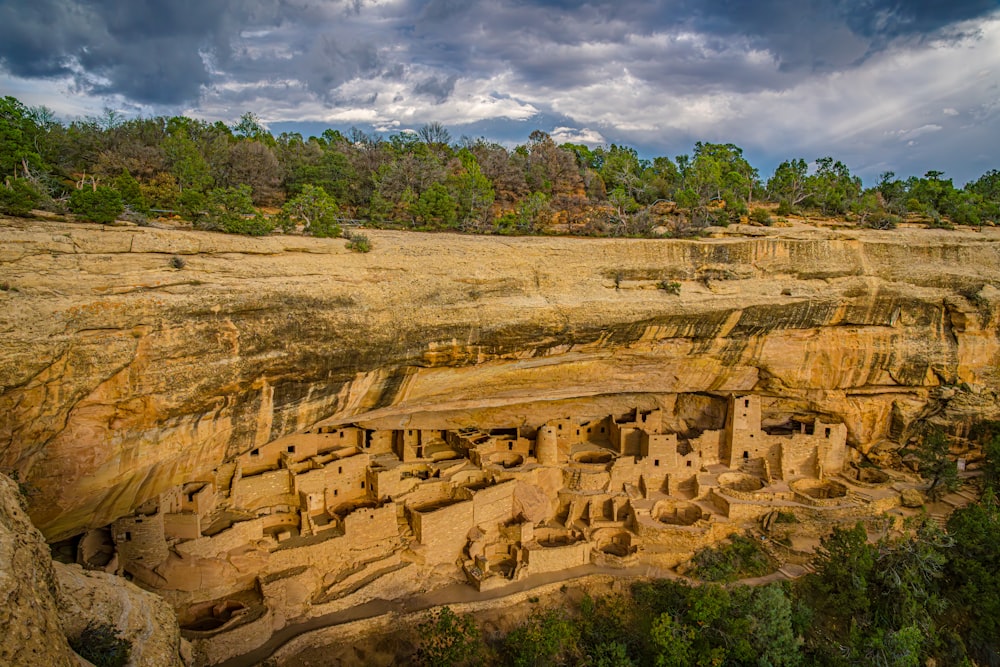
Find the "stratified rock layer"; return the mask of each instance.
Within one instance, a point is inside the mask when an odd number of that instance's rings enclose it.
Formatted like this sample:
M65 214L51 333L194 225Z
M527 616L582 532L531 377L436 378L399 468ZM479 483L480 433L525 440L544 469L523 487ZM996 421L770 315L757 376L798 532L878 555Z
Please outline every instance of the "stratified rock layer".
M990 394L998 389L999 234L990 232L768 230L766 234L688 241L481 237L372 232L373 253L353 254L338 240L274 237L257 240L206 233L9 221L0 226L0 264L6 289L0 292L0 467L17 470L36 489L30 514L49 539L56 539L107 524L168 487L208 476L220 463L263 443L324 421L363 421L381 427L539 424L555 416L599 417L671 394L749 392L780 396L781 412L820 415L847 423L850 443L864 450L888 435L894 423L918 413L935 387L966 382ZM664 280L681 282L679 297L657 288ZM171 255L184 255L185 268L172 269Z

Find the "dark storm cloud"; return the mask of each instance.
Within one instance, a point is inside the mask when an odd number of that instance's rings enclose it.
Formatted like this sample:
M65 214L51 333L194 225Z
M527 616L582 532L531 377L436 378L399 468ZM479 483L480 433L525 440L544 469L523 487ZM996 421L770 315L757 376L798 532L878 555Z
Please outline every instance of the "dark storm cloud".
M313 3L290 0L97 0L16 0L0 5L0 66L15 75L29 78L75 76L78 87L94 94L120 94L128 99L151 104L179 104L196 100L203 86L213 82L212 65L237 69L244 81L253 80L263 72L279 76L288 74L284 59L247 61L258 67L253 72L241 67L239 48L241 31L273 28L289 23L314 28L316 18L328 18L333 7L349 13L356 10L354 3ZM318 37L293 64L305 67L304 74L317 87L332 85L370 68L375 56L371 46L337 42Z
M81 86L96 93L119 93L133 100L150 103L176 103L195 98L201 86L210 80L200 52L227 47L228 39L241 22L268 8L266 3L207 0L172 0L168 2L125 0L94 0L87 2L71 2L67 0L16 0L0 6L0 63L13 74L26 77L74 75Z
M816 72L851 68L896 39L924 36L997 9L997 0L973 0L900 2L891 0L762 0L752 3L729 0L595 0L587 3L564 0L407 0L390 4L349 0L9 0L0 6L0 67L25 78L73 75L80 89L99 94L117 93L136 102L168 105L194 102L205 86L222 83L269 84L296 79L321 99L330 99L330 90L355 77L378 76L409 66L426 68L410 85L413 92L443 103L453 93L457 77L486 78L507 70L522 84L558 89L622 74L623 67L642 81L682 92L705 86L734 90L780 89ZM747 57L753 51L768 57Z

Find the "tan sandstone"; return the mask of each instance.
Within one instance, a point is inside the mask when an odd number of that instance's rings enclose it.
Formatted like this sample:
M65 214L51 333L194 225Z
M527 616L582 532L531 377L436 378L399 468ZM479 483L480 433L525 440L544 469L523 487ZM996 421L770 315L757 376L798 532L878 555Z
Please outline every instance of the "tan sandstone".
M536 426L567 413L591 419L635 407L652 408L678 394L753 392L775 397L774 412L843 421L850 444L863 450L886 438L902 406L925 404L939 385L968 383L989 394L997 390L998 237L996 232L774 230L691 241L482 237L370 231L375 251L364 255L347 252L342 241L279 236L251 239L208 233L5 220L0 227L0 269L7 289L0 292L0 468L18 471L35 489L30 514L50 540L109 523L173 486L208 477L219 465L253 448L321 422L360 422L375 427L455 428L479 423ZM656 288L664 279L682 283L679 297ZM174 270L169 261L172 254L186 257L186 268Z

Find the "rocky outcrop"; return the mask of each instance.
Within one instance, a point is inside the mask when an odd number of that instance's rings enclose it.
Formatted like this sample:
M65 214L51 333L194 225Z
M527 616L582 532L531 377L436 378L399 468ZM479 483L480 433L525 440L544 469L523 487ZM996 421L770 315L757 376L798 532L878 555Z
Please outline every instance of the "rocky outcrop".
M31 523L21 504L21 498L17 485L6 476L0 474L0 664L16 667L33 667L39 665L51 665L55 667L69 667L77 665L77 660L62 631L56 601L58 588L48 547L42 536Z
M75 637L84 631L89 623L110 623L114 625L119 636L130 644L130 665L137 667L183 667L182 642L176 617L171 607L159 596L142 590L124 579L103 572L85 571L81 566L54 563L58 586L57 600L63 629L67 636Z
M326 422L353 421L380 427L453 428L471 424L539 424L556 416L598 417L631 407L750 391L766 396L769 414L817 415L847 424L849 443L863 450L891 435L894 422L918 415L940 386L966 383L987 397L998 389L999 236L996 232L767 230L754 237L736 235L691 241L481 237L370 232L375 250L364 255L347 252L342 241L288 237L250 239L198 232L7 221L0 228L0 468L18 471L36 490L29 513L48 538L57 539L111 522L171 486L205 478L224 461L284 435ZM679 296L657 287L664 281L681 283ZM185 256L185 267L174 269L173 255Z
M137 667L181 667L186 664L181 655L186 651L173 610L162 598L142 590L124 579L101 572L86 572L79 566L52 562L49 548L40 532L33 526L22 506L22 496L17 484L0 473L0 587L3 597L0 607L0 664L11 667L70 666L88 664L73 652L67 638L78 638L89 625L110 625L115 633L130 644L130 665Z

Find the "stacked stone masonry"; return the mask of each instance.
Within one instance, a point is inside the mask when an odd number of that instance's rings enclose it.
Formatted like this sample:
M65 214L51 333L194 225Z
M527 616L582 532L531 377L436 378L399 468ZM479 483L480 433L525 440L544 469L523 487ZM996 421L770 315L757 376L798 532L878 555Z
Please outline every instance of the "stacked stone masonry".
M671 433L660 409L578 423L567 416L532 428L367 430L355 425L330 426L281 438L244 453L211 481L195 480L171 491L110 526L118 570L169 599L182 618L196 618L185 631L203 656L225 657L224 637L264 638L284 624L329 612L375 595L383 587L402 586L398 573L412 566L450 574L483 591L532 575L588 565L628 567L642 562L673 565L779 507L837 511L865 503L845 476L833 481L848 461L845 425L818 421L762 429L760 396L730 396L724 429ZM205 621L201 609L229 610L223 622ZM246 627L263 625L269 631L246 634Z

